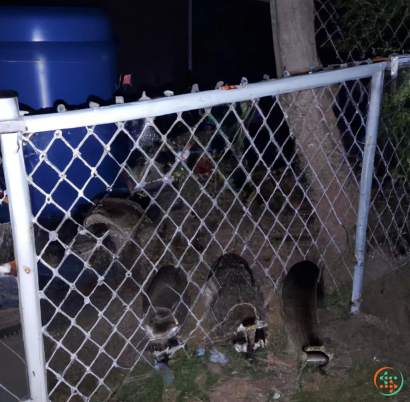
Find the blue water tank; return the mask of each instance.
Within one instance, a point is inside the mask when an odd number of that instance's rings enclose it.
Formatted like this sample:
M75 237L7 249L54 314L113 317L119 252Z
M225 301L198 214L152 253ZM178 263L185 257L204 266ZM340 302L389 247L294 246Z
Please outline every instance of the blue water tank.
M36 109L51 107L56 100L62 100L72 105L84 103L91 94L106 99L111 98L115 89L117 77L116 68L116 49L113 41L110 21L100 9L59 7L0 7L0 88L16 90L19 94L19 102Z

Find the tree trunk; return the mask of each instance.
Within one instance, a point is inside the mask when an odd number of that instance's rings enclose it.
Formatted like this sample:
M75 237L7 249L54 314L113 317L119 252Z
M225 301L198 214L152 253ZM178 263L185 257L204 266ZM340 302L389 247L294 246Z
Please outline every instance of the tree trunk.
M277 72L277 76L281 77L284 69L288 70L292 75L303 74L308 72L311 66L319 67L319 60L317 55L316 46L314 24L314 0L271 0L271 9L273 36L276 47L275 51L276 63Z
M307 194L316 212L316 223L319 233L314 239L315 246L309 258L323 268L323 277L327 293L340 285L351 281L354 264L346 264L353 256L353 230L356 223L356 213L359 195L358 187L346 157L341 135L333 109L339 85L320 88L281 95L279 99L291 133L295 139L302 172L308 180ZM319 61L316 49L314 23L314 0L271 0L271 11L277 70L278 78L282 77L284 68L292 75L307 73L311 66L318 67Z

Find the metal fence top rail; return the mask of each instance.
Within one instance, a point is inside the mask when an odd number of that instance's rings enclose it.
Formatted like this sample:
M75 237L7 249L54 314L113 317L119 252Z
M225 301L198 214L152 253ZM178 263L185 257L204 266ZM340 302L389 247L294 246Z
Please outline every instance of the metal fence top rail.
M371 77L378 72L385 70L387 66L386 62L360 66L328 72L323 72L251 84L244 87L238 85L237 90L213 90L156 99L81 110L65 112L22 117L25 127L25 132L31 133L35 132L112 123L162 115L212 107L220 104L236 102L267 96L271 96L330 85L351 80L361 79Z

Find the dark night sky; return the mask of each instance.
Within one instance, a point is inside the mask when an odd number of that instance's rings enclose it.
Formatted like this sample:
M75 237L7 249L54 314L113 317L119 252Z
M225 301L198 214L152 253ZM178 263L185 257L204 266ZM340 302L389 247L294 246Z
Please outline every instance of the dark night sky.
M213 89L217 81L221 80L227 83L239 83L242 76L246 76L250 82L261 81L264 74L275 75L275 67L270 18L269 3L251 0L193 0L193 73L188 73L188 0L136 0L132 1L118 0L40 0L35 1L19 0L0 0L0 5L72 6L99 7L105 9L112 21L115 39L118 46L118 69L120 74L133 74L133 89L137 94L146 89L152 97L158 95L165 89L170 89L178 93L187 92L189 86L196 82L202 90Z
M213 85L220 80L238 85L243 75L247 77L250 82L260 81L265 73L275 77L275 65L269 3L265 2L249 0L192 0L195 4L194 9L193 68L195 77L199 82L203 82L208 85Z

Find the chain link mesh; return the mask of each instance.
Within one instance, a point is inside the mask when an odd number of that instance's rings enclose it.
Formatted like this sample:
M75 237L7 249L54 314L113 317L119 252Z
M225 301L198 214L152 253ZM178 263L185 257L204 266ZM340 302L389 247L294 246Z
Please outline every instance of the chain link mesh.
M2 223L0 226L0 260L1 264L0 271L0 360L2 363L0 366L0 400L6 402L18 401L27 397L28 392L27 387L27 371L24 352L24 345L20 329L20 320L18 286L17 279L13 276L8 275L13 271L15 264L13 264L14 257L12 231L9 223ZM1 202L1 215L3 220L8 219L8 202L5 189ZM0 180L4 189L5 185L0 175Z
M398 77L392 78L386 77L384 99L381 116L373 189L368 236L370 238L369 249L371 253L370 258L381 262L386 267L379 272L369 271L373 278L378 277L391 268L396 268L408 262L409 239L407 226L409 198L408 167L408 160L407 156L409 132L408 126L409 118L408 74L405 69L400 69ZM394 53L410 53L410 9L407 2L389 2L382 0L374 2L349 2L330 0L315 0L316 16L315 20L317 45L320 57L325 64L353 62L359 62L367 58L373 58L377 56L386 57ZM383 250L380 249L380 243L384 245Z
M375 167L375 173L371 206L369 218L373 225L368 231L369 245L371 252L372 258L384 260L385 269L380 272L373 272L376 278L389 269L394 269L408 263L410 241L407 222L409 215L410 188L408 178L409 173L408 156L408 139L410 134L408 122L408 115L409 99L406 93L409 84L407 70L401 70L397 78L393 79L388 78L385 83L385 91L379 130L379 136ZM380 248L380 243L385 246Z
M50 400L106 400L144 364L152 364L184 348L186 344L210 344L238 336L238 324L264 330L249 341L254 349L265 345L269 330L264 311L290 267L297 262L308 259L322 267L325 286L330 290L351 283L354 263L354 234L359 194L360 170L369 97L365 80L282 95L217 106L212 108L107 125L39 133L27 136L24 143L28 181L32 200L40 280L42 316Z
M410 53L410 8L407 2L401 1L391 2L387 0L365 1L325 0L315 0L316 15L315 13L316 39L320 57L324 63L328 64L360 61L378 56L387 57L393 53Z
M23 400L28 397L28 394L26 382L26 364L24 354L24 349L23 340L20 334L10 334L7 338L0 339L0 353L2 364L0 371L0 397L2 401L7 402L18 401ZM7 318L2 313L2 319Z

